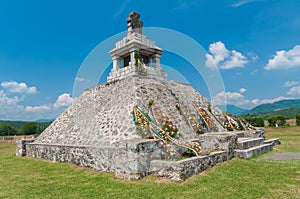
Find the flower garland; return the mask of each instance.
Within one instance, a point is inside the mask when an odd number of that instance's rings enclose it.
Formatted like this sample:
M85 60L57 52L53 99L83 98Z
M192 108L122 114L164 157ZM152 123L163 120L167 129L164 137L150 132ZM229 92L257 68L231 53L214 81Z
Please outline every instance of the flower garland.
M161 127L161 129L167 134L165 135L169 135L173 138L176 138L178 135L178 129L169 118L169 117L165 115L165 114L162 110L158 108L154 108L153 103L150 108L151 115L153 116L154 121L157 125Z
M137 104L134 107L133 114L133 118L136 124L142 126L145 130L145 128L149 129L149 131L154 139L159 139L163 144L169 143L178 147L180 147L188 150L195 154L197 156L201 155L205 153L202 148L199 142L187 142L178 140L179 136L178 135L178 129L173 123L165 114L163 111L158 108L154 108L153 106L153 102L152 101L150 108L150 110L152 118L150 118L148 114L144 113ZM162 121L163 117L165 119L163 123Z
M201 107L201 105L194 102L193 105L197 112L200 116L206 126L209 130L212 129L218 129L216 125L213 122L211 118L207 113L204 108Z
M204 132L202 128L201 127L201 126L192 115L190 115L186 108L178 101L175 104L175 105L177 109L178 111L179 109L180 114L184 116L185 119L189 125L192 130L200 134L203 134Z
M255 130L257 129L245 120L242 118L240 118L240 120L242 124L243 125L245 130Z
M227 127L224 127L227 125L227 121L226 117L223 116L225 115L217 114L217 113L212 107L212 105L209 105L208 108L208 110L217 121L220 124L227 130Z

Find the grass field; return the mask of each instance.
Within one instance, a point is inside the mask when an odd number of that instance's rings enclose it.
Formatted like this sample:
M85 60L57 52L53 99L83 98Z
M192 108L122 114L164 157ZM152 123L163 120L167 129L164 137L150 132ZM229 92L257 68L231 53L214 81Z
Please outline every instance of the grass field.
M0 198L202 198L300 198L300 159L280 160L281 161L272 160L268 160L261 156L247 160L235 159L218 165L213 168L206 171L183 182L173 182L168 180L150 176L138 181L124 181L115 178L113 174L103 173L87 169L64 163L55 163L43 160L27 158L19 158L15 157L15 144L0 144ZM300 127L291 127L287 128L267 129L266 134L267 138L279 137L282 141L282 145L278 146L270 153L281 152L300 152Z

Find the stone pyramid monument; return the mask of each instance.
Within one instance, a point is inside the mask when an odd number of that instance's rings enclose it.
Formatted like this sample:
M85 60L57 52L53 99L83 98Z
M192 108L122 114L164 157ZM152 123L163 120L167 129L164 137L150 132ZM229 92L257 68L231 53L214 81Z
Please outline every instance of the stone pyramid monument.
M110 51L113 63L113 67L107 79L107 83L88 89L63 113L38 137L35 143L70 144L81 145L104 146L110 146L118 141L139 138L144 138L137 133L136 125L133 119L133 108L136 104L143 110L147 111L149 101L152 99L156 106L163 110L168 117L174 122L183 134L184 138L189 140L198 138L198 134L194 133L185 120L184 116L176 108L175 103L179 101L192 115L197 116L196 110L193 106L193 102L197 102L208 112L207 108L210 103L205 98L189 85L181 83L167 81L167 75L162 69L160 65L160 58L163 51L150 40L142 34L142 27L143 23L139 20L140 15L132 12L127 20L128 32L127 36L120 41L116 43L115 48ZM224 131L225 129L219 124L215 131ZM215 118L211 117L214 121L216 124Z
M17 155L48 159L53 161L70 162L102 171L115 172L117 176L129 178L141 178L165 163L152 164L156 161L170 158L176 159L179 155L198 156L204 155L214 160L208 167L233 157L237 136L229 133L223 138L219 132L243 130L249 131L252 127L228 114L223 114L190 85L167 80L167 75L160 66L160 59L162 51L155 43L142 34L143 21L141 23L139 14L132 12L127 19L128 32L126 37L116 43L115 48L109 52L112 58L113 67L107 79L107 83L85 90L79 98L68 108L35 140L24 140L18 144ZM215 150L212 144L225 151L208 155L210 149Z

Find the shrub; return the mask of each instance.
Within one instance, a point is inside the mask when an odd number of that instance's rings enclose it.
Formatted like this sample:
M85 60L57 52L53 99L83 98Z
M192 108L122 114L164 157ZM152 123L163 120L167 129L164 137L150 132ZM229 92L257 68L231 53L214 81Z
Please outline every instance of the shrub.
M278 126L282 126L286 125L286 119L287 119L286 117L282 115L277 115L279 116L273 116L268 118L269 126L276 126L276 123Z
M297 126L300 126L300 114L296 115L296 122Z
M244 119L253 126L260 127L264 127L264 122L263 118L257 117L249 117Z

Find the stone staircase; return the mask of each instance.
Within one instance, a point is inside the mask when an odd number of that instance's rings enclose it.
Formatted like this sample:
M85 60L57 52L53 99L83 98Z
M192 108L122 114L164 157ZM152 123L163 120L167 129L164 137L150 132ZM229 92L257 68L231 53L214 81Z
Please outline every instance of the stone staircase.
M235 157L247 159L253 157L254 155L258 155L266 151L272 150L273 148L273 146L280 144L280 140L278 138L270 139L265 141L264 138L258 137L259 138L245 137L243 138L238 138L237 144L237 148L235 151Z

